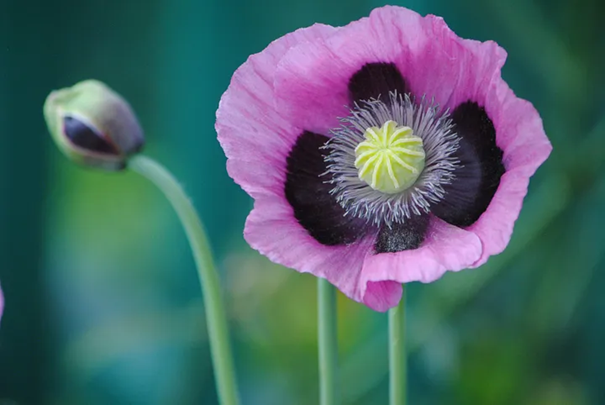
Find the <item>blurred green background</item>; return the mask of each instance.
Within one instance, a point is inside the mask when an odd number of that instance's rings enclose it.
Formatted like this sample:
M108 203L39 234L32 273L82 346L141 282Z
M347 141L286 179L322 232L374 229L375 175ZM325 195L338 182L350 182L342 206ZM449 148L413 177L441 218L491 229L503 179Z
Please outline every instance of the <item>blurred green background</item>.
M207 225L223 278L242 396L244 405L317 404L315 278L276 266L245 245L241 230L252 200L228 178L213 126L215 110L234 70L252 53L262 50L270 41L294 29L319 22L342 26L385 3L371 0L291 0L287 1L205 0L0 0L0 278L6 297L6 309L0 330L0 405L215 404L216 399L197 277L186 239L168 203L155 188L134 174L106 174L76 167L61 156L47 134L40 109L48 91L91 77L103 80L125 96L135 108L148 136L146 152L164 162L184 184ZM409 284L410 403L416 405L572 405L605 404L605 141L605 37L602 23L605 7L603 0L413 0L395 2L421 12L441 15L460 36L483 40L494 39L510 52L503 75L518 95L532 101L540 111L555 151L535 177L509 248L480 269L448 275L432 285ZM344 405L386 404L388 391L386 317L339 296L339 333Z

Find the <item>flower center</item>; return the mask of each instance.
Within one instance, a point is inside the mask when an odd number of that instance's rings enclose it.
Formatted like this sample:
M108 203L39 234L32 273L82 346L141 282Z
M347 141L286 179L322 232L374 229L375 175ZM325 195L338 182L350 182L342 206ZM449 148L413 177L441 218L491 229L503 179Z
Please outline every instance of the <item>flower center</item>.
M431 207L441 201L445 194L444 186L450 184L460 163L455 154L459 147L459 139L449 114L440 110L439 106L423 98L415 99L406 94L390 92L387 99L371 99L357 103L350 111L350 115L341 119L342 126L331 130L332 137L323 147L329 151L324 158L327 165L326 182L333 185L330 192L350 216L367 220L377 225L403 224L407 220L431 211Z
M389 120L380 127L370 127L365 130L364 139L355 149L355 160L354 164L358 171L359 179L367 183L371 188L387 194L396 194L409 188L415 183L425 166L425 153L422 139L414 134L412 128L405 126L399 126L394 120Z

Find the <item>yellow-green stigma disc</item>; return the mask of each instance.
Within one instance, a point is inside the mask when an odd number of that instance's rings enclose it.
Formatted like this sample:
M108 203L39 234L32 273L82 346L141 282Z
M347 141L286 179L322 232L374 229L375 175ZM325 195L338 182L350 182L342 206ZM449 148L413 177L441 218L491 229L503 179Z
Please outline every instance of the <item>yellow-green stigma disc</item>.
M425 162L425 155L422 139L414 134L410 127L400 126L394 121L389 120L381 128L375 127L368 128L364 134L365 140L358 145L355 150L356 157L355 166L358 170L359 178L367 183L374 189L387 194L393 194L401 192L414 184L424 168Z

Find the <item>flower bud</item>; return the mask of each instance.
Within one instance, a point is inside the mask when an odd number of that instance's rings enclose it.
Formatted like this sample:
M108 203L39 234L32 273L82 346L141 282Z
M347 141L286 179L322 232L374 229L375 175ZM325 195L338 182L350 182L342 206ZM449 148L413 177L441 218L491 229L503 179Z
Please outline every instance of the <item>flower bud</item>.
M47 97L44 107L44 114L48 128L53 138L61 150L71 159L81 164L108 170L119 170L123 169L129 156L137 152L142 148L144 141L143 132L135 115L129 104L118 94L101 82L94 80L85 80L71 87L54 91Z

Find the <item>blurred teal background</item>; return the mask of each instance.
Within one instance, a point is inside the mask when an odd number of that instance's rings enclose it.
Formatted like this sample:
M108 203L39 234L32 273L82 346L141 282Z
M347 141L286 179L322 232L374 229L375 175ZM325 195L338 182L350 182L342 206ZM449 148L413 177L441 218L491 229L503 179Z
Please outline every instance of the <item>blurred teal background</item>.
M317 404L315 278L276 266L245 245L241 230L252 200L228 178L213 126L215 110L234 70L249 56L288 31L317 22L341 26L385 3L371 0L328 1L164 0L0 0L0 280L6 296L6 310L0 330L0 405L215 404L216 399L197 277L186 239L168 203L153 186L134 174L105 174L74 166L59 153L46 132L41 110L47 92L90 77L102 80L124 95L136 109L148 137L146 152L164 162L186 186L207 226L222 274L244 405ZM518 95L532 101L541 113L555 151L533 180L510 247L479 269L448 275L432 285L409 284L410 403L416 405L605 405L605 122L605 38L602 19L605 5L601 0L412 0L395 2L421 12L441 15L460 36L483 40L494 39L510 52L503 75ZM387 403L387 317L339 296L339 333L344 405L370 405Z

